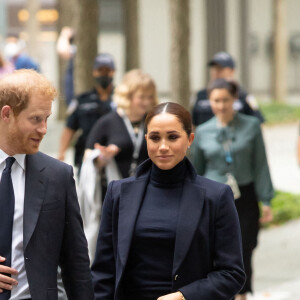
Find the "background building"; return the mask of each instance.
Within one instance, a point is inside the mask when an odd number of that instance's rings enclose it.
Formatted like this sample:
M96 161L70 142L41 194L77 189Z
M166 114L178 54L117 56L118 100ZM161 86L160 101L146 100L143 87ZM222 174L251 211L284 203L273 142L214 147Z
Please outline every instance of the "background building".
M190 89L192 95L198 89L206 85L207 79L207 62L214 52L224 50L229 52L236 58L238 69L238 78L243 85L260 99L271 99L273 68L273 50L274 6L275 0L190 0L189 5L189 15L190 33L189 56ZM138 6L138 31L140 68L151 74L156 80L161 97L169 97L171 88L170 81L170 48L171 38L170 25L171 21L170 10L170 0L137 0ZM115 82L119 82L125 70L124 2L120 0L100 0L100 16L98 46L98 51L109 52L115 57L117 69ZM40 26L37 38L39 47L37 59L40 63L42 71L57 83L58 63L55 46L59 16L57 8L58 4L56 0L40 0L38 18ZM298 19L300 0L285 0L286 8L286 17L285 28L287 40L287 67L286 83L288 94L287 100L300 103L300 87L299 83L300 73L300 24ZM18 34L27 41L29 35L26 31L26 21L31 17L26 9L28 1L22 0L1 0L0 45L3 45L5 34L10 33Z

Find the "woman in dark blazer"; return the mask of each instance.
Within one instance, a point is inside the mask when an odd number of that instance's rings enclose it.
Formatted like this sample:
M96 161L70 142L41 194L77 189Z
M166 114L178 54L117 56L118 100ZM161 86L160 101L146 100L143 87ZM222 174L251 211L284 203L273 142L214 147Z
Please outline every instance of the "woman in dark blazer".
M93 280L96 300L182 300L206 300L231 299L239 292L245 280L242 260L239 224L231 190L227 185L215 182L197 175L195 170L185 155L194 138L190 114L180 105L168 102L156 106L147 116L145 121L147 146L149 159L139 166L135 176L110 183L104 203L102 217L95 258L92 268Z

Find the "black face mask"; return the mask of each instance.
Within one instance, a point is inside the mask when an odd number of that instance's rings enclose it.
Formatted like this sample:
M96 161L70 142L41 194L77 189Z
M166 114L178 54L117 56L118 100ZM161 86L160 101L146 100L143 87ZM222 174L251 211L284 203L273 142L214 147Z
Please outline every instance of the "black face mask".
M106 89L112 82L112 77L104 76L97 76L99 77L95 77L95 79L98 85L99 85L104 89Z

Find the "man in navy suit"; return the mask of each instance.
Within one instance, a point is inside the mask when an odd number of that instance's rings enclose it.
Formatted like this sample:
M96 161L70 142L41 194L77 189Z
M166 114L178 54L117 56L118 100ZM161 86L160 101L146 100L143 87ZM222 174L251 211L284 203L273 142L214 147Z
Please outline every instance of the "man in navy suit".
M40 300L47 299L54 300L58 299L57 282L57 268L61 267L64 286L69 299L88 300L94 298L90 273L87 243L84 235L78 202L73 177L72 167L39 152L39 146L47 130L47 120L51 113L52 101L56 95L56 91L45 77L32 70L18 70L4 78L0 83L0 209L0 300L9 299L13 300L26 299Z

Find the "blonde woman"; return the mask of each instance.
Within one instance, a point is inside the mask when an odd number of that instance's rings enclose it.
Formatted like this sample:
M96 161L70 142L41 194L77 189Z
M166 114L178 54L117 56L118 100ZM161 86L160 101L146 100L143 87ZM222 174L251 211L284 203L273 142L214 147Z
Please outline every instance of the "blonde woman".
M88 137L86 147L90 149L98 148L101 153L96 160L96 164L100 170L113 158L114 158L121 175L124 178L134 174L136 166L148 158L145 139L144 138L144 122L145 116L150 109L158 103L155 83L149 75L140 70L136 69L126 73L120 85L116 87L114 95L114 101L117 107L116 111L113 111L101 118L93 127ZM102 195L105 195L105 191L106 185L105 180L102 180Z

